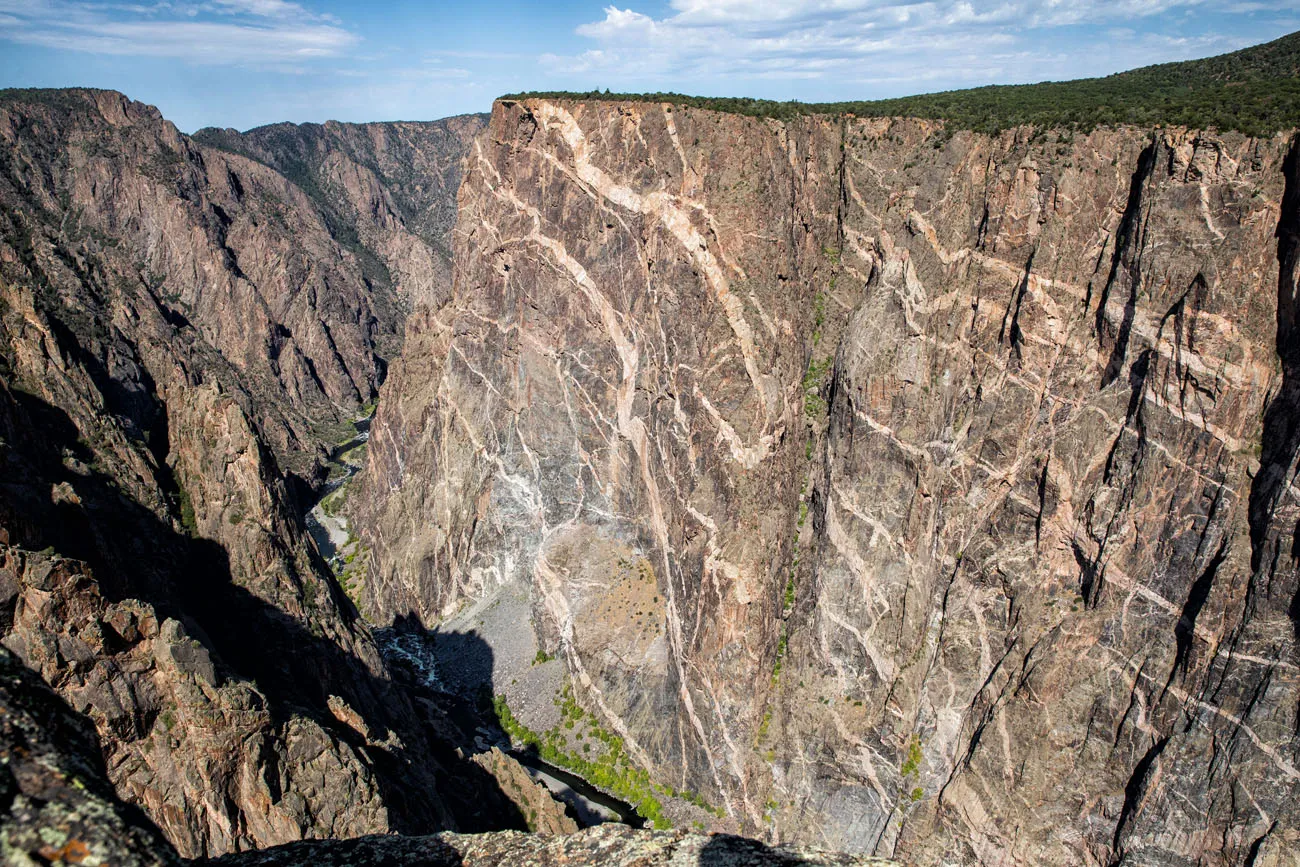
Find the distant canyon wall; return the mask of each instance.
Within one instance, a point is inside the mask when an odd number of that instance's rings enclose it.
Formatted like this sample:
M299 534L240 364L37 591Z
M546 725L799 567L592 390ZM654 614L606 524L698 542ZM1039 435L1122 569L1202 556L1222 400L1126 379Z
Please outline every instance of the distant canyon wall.
M442 255L389 212L371 184L318 184L315 191L359 190L354 209L369 214L378 228L340 233L327 206L266 164L184 137L154 109L105 90L0 92L0 638L96 727L109 778L122 798L140 807L184 856L216 855L310 837L463 827L459 803L491 801L433 740L408 697L394 687L369 631L333 580L302 525L303 495L359 409L374 396L402 336L406 300L439 292L406 264ZM340 176L376 180L362 166Z

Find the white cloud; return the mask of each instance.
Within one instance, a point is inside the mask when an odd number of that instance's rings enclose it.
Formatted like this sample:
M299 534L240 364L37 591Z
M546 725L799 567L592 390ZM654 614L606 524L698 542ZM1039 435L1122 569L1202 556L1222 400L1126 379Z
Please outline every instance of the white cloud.
M232 14L245 14L271 18L313 17L300 4L283 0L212 0L211 7L216 11Z
M0 0L0 10L8 20L0 39L58 49L122 56L175 58L202 64L274 66L342 55L359 42L359 38L327 16L315 15L299 4L282 0L211 0L203 3L101 4L68 0Z
M1208 0L672 0L670 13L656 17L634 8L606 7L602 19L578 26L577 33L595 43L591 49L571 56L542 55L542 68L561 76L600 76L602 83L628 82L639 88L656 81L764 78L809 79L876 84L878 94L908 92L912 86L942 80L952 86L989 82L1057 79L1109 72L1139 64L1185 58L1190 50L1211 53L1239 48L1243 42L1225 33L1206 33L1191 39L1173 40L1148 32L1072 45L1070 27L1140 25L1144 31L1154 31L1153 22L1168 22L1176 13L1211 7ZM1274 7L1300 7L1298 0L1274 0Z

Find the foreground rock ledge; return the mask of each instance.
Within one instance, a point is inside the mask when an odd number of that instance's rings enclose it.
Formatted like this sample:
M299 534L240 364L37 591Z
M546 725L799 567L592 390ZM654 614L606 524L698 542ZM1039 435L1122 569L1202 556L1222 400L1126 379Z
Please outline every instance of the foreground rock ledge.
M638 831L622 825L606 825L565 835L545 836L511 831L472 835L448 834L414 837L374 835L345 840L304 841L202 861L185 862L141 811L120 801L108 781L93 727L7 650L0 646L0 863L13 865L68 864L158 867L188 863L228 867L263 865L493 865L520 867L531 865L638 865L878 865L893 863L867 857L768 847L750 839L666 831Z
M750 839L725 835L710 836L679 831L646 831L608 823L568 835L546 836L516 832L501 832L475 835L443 834L423 837L371 836L343 841L302 841L264 850L233 855L201 863L223 867L260 867L264 865L422 865L456 867L540 867L594 865L613 867L688 867L728 867L780 865L890 865L896 862L865 856L767 846Z

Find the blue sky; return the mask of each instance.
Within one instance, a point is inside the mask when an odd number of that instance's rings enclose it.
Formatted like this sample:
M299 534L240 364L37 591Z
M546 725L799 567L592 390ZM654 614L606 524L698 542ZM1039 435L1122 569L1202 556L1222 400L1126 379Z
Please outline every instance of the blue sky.
M813 101L876 98L991 83L1015 83L1105 74L1146 64L1222 53L1300 30L1300 0L675 0L521 2L516 0L362 2L337 0L0 0L0 86L89 86L113 88L156 105L185 132L207 125L247 127L278 121L427 119L488 109L495 95L522 90L666 90L705 95L737 95Z

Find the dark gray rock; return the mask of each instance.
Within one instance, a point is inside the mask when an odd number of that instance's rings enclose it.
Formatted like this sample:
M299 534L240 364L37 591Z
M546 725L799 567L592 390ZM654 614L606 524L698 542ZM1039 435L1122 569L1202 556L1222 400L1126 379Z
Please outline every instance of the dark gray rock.
M108 782L93 726L73 712L52 690L8 651L0 648L0 813L0 854L6 864L112 864L124 867L156 867L180 863L174 851L138 808L121 803Z
M712 836L679 832L634 830L622 825L608 824L566 835L531 835L508 832L478 835L445 834L432 837L368 837L346 841L305 841L264 851L229 856L209 862L214 867L271 867L275 865L321 865L325 867L400 865L415 867L620 867L826 867L854 865L888 867L892 862L868 857L831 853L810 849L771 848L753 840L725 835Z

